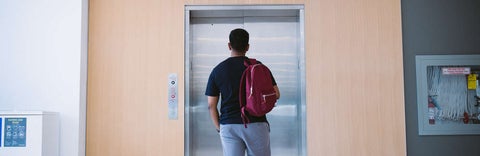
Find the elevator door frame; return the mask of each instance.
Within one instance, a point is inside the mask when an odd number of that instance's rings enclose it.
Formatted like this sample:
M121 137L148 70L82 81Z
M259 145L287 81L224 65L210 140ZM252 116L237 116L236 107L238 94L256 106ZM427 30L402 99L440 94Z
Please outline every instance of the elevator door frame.
M195 11L221 10L234 11L243 10L241 11L262 10L274 11L277 10L295 10L299 12L299 51L298 66L300 74L300 105L298 109L300 109L299 113L297 114L300 118L300 133L301 138L299 148L300 146L301 155L307 155L306 125L306 95L305 58L305 51L304 18L304 5L209 5L211 6L203 5L186 5L185 8L185 23L184 27L185 31L184 37L185 71L185 75L184 79L185 85L185 92L184 90L185 98L185 108L184 112L185 114L184 131L185 135L184 150L186 156L190 156L191 152L191 148L190 144L191 140L190 131L190 83L191 75L190 77L191 67L191 53L192 51L190 45L190 14Z

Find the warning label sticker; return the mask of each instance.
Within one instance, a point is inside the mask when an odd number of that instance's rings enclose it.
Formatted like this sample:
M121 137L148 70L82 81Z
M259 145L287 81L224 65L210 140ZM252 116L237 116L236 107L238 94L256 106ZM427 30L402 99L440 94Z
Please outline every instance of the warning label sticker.
M445 75L462 75L462 74L464 75L469 74L471 73L470 68L471 67L444 67L446 68L442 68L442 73Z

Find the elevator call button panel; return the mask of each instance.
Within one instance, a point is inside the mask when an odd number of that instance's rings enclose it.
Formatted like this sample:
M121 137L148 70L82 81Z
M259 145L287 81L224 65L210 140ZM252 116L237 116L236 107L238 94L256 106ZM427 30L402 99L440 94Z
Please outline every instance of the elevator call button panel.
M178 118L178 95L177 74L175 73L171 73L168 77L168 118L171 120L177 120Z

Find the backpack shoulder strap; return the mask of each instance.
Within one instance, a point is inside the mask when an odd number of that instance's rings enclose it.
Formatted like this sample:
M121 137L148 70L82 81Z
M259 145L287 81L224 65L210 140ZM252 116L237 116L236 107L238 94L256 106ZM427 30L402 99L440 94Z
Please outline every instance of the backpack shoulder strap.
M248 58L244 61L244 64L246 67L245 71L244 71L240 80L239 93L239 100L241 111L241 117L244 124L245 128L247 128L247 124L250 123L249 119L245 112L247 111L245 110L246 104L246 89L246 78L250 76L249 70L249 66L256 64L258 64L257 63L256 59L252 59Z
M258 63L258 61L256 59L252 58L248 58L244 61L244 65L248 67L249 65L253 65Z

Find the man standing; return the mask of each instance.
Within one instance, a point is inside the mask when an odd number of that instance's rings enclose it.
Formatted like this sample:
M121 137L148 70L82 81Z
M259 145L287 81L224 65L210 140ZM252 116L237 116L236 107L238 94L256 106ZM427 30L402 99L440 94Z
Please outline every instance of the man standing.
M241 115L241 111L239 101L239 90L241 77L245 69L244 61L248 59L245 55L249 48L249 33L243 29L235 29L230 32L228 46L231 56L217 65L212 71L209 77L205 93L208 97L208 106L211 118L215 127L221 138L224 156L244 156L246 151L249 156L271 156L270 148L269 127L266 116L257 117L246 114L249 120L248 128L245 128ZM273 84L278 99L280 96L279 90L272 75ZM220 117L217 108L220 95L221 99Z

